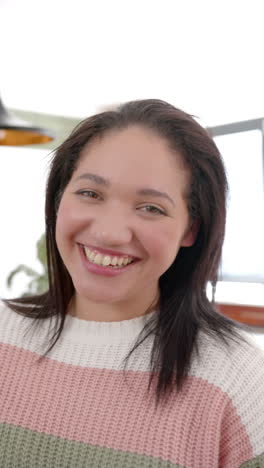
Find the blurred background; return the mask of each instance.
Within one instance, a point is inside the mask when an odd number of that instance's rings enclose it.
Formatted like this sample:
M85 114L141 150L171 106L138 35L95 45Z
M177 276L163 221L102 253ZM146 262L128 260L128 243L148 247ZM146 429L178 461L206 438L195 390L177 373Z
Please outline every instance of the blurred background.
M1 42L0 71L0 95L6 110L18 119L26 120L31 126L47 130L48 137L45 142L25 145L0 144L0 209L1 215L0 260L0 297L13 297L24 293L29 286L29 282L42 275L44 267L37 257L37 243L44 231L44 201L45 181L52 152L80 120L113 104L139 98L161 98L194 115L200 124L210 128L221 151L226 165L230 186L227 229L222 266L216 296L220 309L236 319L256 325L264 325L264 156L263 143L264 101L263 97L264 77L263 55L264 37L263 21L264 5L262 0L219 1L137 0L132 1L48 0L0 0L0 38ZM15 271L11 288L7 286L7 276Z

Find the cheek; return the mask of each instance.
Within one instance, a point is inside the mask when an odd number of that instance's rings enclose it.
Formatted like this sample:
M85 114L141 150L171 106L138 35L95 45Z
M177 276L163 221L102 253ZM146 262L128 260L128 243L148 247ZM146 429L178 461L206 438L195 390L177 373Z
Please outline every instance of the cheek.
M58 210L57 214L56 225L56 239L57 243L63 236L63 234L67 232L68 216L66 216L66 211L64 208L63 204L61 203Z
M175 221L165 226L155 226L155 228L149 230L147 236L145 236L144 243L145 247L149 254L155 262L159 262L162 269L167 269L174 260L177 253L179 249L180 241L180 237L175 226Z
M69 206L69 204L64 203L62 199L57 215L56 228L56 241L59 248L64 245L67 241L73 237L78 225L76 211Z
M87 225L87 214L85 217L80 207L76 207L76 204L72 201L66 197L62 199L58 209L56 227L56 237L57 241L65 241L69 240L73 238L83 229L84 225Z

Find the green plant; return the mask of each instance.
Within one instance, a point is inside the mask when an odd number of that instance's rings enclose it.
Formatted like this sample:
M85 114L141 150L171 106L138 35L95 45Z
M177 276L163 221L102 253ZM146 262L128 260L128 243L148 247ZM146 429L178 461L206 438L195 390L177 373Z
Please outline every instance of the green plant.
M36 246L37 250L37 257L42 267L42 272L40 273L28 266L23 264L19 265L16 269L11 272L8 277L6 282L8 287L11 288L14 279L17 274L23 273L31 279L27 286L27 291L22 294L22 297L24 297L36 294L40 294L48 290L48 285L47 261L46 248L46 239L44 233L37 242Z

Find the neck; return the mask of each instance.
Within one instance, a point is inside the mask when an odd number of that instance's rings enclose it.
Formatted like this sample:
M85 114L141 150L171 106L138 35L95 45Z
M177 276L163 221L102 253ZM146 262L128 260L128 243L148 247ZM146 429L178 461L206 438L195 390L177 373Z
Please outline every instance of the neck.
M108 304L89 301L87 298L84 298L75 293L68 307L68 313L77 318L84 320L100 322L112 322L126 320L142 316L151 312L157 307L159 300L159 291L151 297L145 297L140 301L136 301L132 304L123 303L117 304Z

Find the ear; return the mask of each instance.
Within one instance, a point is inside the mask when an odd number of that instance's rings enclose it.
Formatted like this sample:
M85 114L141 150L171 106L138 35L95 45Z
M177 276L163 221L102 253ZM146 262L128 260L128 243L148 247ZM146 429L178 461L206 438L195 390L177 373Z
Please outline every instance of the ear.
M195 242L200 226L200 222L197 218L197 220L195 220L187 230L182 239L181 243L181 247L188 247L192 246Z

